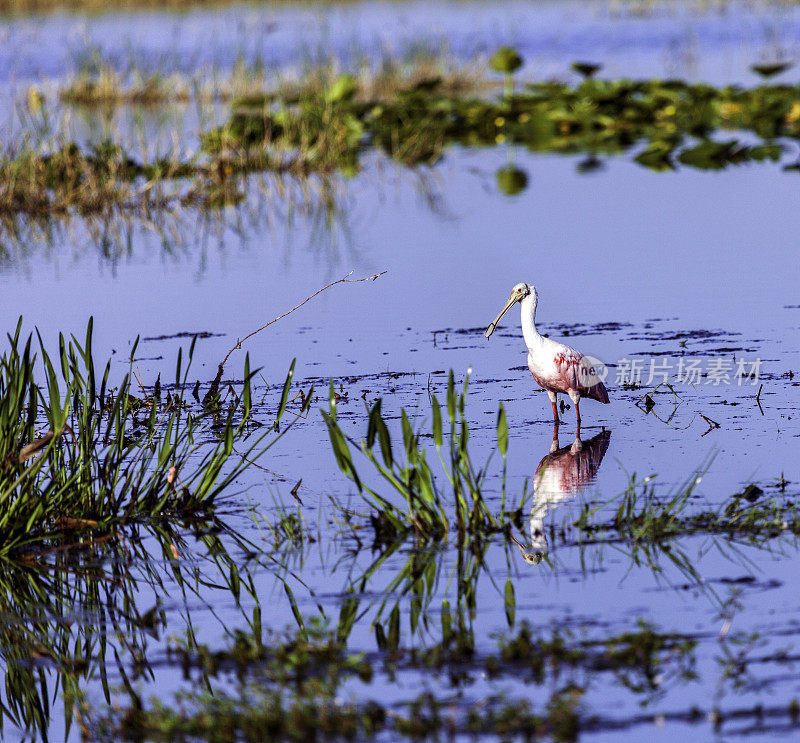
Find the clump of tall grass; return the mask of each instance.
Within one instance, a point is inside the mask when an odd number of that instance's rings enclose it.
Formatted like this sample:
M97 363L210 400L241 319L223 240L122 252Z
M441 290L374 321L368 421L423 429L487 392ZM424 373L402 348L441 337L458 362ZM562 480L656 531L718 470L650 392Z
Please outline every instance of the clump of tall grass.
M78 107L89 107L100 106L107 109L127 105L152 107L193 102L229 101L234 98L262 91L273 82L262 65L247 65L241 60L229 71L222 72L215 69L199 71L190 76L180 72L161 69L147 73L137 68L134 59L127 65L128 69L122 71L104 60L93 58L66 84L60 88L58 96L63 103Z
M187 177L197 171L192 167L172 159L160 159L147 164L138 162L116 144L106 140L85 152L74 143L64 143L47 151L36 147L26 146L0 154L0 216L25 213L33 216L75 212L85 215L103 212L113 207L143 208L170 203L174 197L159 187L164 183Z
M572 526L584 533L601 538L619 539L637 545L662 542L680 536L700 533L742 538L755 542L762 542L786 533L800 534L800 516L794 501L765 495L761 489L752 484L742 493L734 494L718 508L692 508L693 494L710 464L705 464L669 495L659 495L653 477L637 480L635 475L630 478L627 488L617 496L593 508L585 506ZM609 516L604 521L597 517L601 511ZM753 498L752 492L760 494Z
M507 419L501 402L496 424L497 448L502 458L501 508L498 516L494 516L487 505L485 487L489 463L476 467L469 450L470 429L465 414L469 375L465 379L463 388L459 393L451 369L446 396L447 432L443 420L442 410L435 394L431 394L431 433L441 467L441 475L436 477L429 461L428 453L420 444L420 434L415 432L405 410L401 410L401 430L403 449L400 458L393 446L388 427L382 413L382 400L378 400L370 410L366 438L357 442L345 434L337 419L335 396L331 385L329 410L323 413L338 466L345 475L355 483L359 492L371 509L376 530L397 534L412 530L424 537L440 539L452 529L460 533L484 534L503 530L520 519L526 496L525 489L514 511L506 511L506 463L508 440ZM397 505L389 497L368 484L359 472L351 451L351 445L370 463L371 474L377 474L389 491L401 496L404 505Z
M246 358L242 385L225 406L221 400L200 410L186 402L187 379L195 341L191 342L186 365L179 350L174 385L161 387L160 381L144 399L136 396L131 371L112 389L110 360L103 369L95 366L92 350L92 323L90 319L84 341L59 335L58 354L50 355L40 337L35 349L32 335L23 341L21 318L13 335L8 336L9 347L0 357L0 555L33 542L74 528L108 528L121 522L208 511L218 497L245 469L284 434L272 426L236 454L233 447L246 439L251 412L251 369ZM286 410L285 399L278 410L278 420ZM37 428L45 426L47 432L37 436Z
M150 106L188 102L193 97L192 90L184 79L177 75L168 76L157 73L146 75L139 73L134 74L130 80L114 69L105 65L93 72L84 70L68 85L60 91L61 100L70 104L84 106L99 106L108 107L120 104L128 104ZM197 95L199 99L205 96Z
M93 59L59 90L59 100L71 105L112 107L119 105L159 106L192 101L247 101L296 103L306 96L321 96L341 77L351 79L354 84L354 99L358 102L378 102L391 100L401 93L419 89L434 89L450 95L466 94L496 86L487 76L484 64L478 60L464 64L440 55L416 55L410 59L385 58L375 67L364 63L352 73L343 74L333 62L305 70L299 75L292 74L277 76L260 65L247 65L240 61L229 71L205 70L191 76L162 70L146 73L136 69L125 73L102 59Z

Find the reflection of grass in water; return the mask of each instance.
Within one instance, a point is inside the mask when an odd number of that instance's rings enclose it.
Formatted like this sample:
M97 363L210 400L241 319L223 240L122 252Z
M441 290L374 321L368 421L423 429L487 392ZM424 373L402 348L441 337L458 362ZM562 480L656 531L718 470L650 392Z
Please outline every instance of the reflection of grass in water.
M800 530L800 519L794 499L779 495L765 495L762 489L752 484L717 508L699 507L693 492L709 465L707 464L669 495L660 494L653 477L638 481L633 475L627 488L617 496L592 507L582 502L576 520L574 511L565 506L565 520L558 526L551 524L549 528L550 550L541 569L549 566L556 573L560 570L558 546L579 548L581 567L603 563L607 550L631 563L624 576L635 568L650 571L659 583L665 579L671 586L668 569L672 569L691 586L702 591L712 604L722 608L724 602L713 585L707 581L696 558L691 557L684 541L693 537L702 537L705 545L703 552L715 551L731 564L739 566L751 573L757 566L744 547L776 554L787 548L795 551Z
M586 707L584 691L606 685L610 676L644 705L662 701L673 687L696 681L695 652L699 640L716 638L716 634L664 633L644 621L620 634L588 638L564 625L538 631L523 622L518 629L499 638L493 648L461 641L462 625L452 627L449 609L442 611L441 635L411 646L398 641L400 630L387 645L378 639L378 654L354 652L347 642L354 625L365 615L356 616L360 594L375 593L373 581L378 569L368 569L356 591L344 593L338 628L330 632L319 622L299 619L300 631L289 634L269 632L265 639L258 621L250 631L233 633L229 644L218 648L178 642L171 657L183 670L191 688L168 703L163 697L148 704L135 693L129 705L83 707L83 723L99 740L134 739L143 735L155 740L194 738L213 741L219 729L239 739L256 740L268 729L277 737L296 740L345 731L360 739L390 733L397 737L423 736L447 732L533 735L573 741L580 732L623 729L652 724L653 714L606 717L603 710ZM461 691L479 683L480 702L475 704L468 694L426 693L386 705L384 685L398 682L400 691L407 671L446 681ZM748 707L724 711L696 706L664 715L665 722L699 723L712 714L719 725L727 718L760 720L764 710ZM494 694L490 685L511 681L548 687L551 698L530 704L530 685L523 696ZM743 667L759 658L736 655L739 635L722 649L721 681L729 678L732 664ZM422 552L408 571L403 567L397 577L408 585L427 579L432 555ZM796 702L771 707L767 716L778 725L797 718ZM380 678L381 692L374 694L360 686L356 700L348 683L356 679L365 685ZM458 586L474 583L469 571L457 573ZM464 602L462 611L474 617L476 604ZM429 622L426 604L416 614ZM388 591L403 590L397 582ZM476 547L466 542L466 553Z
M489 654L472 640L471 621L476 612L476 578L487 568L482 556L488 542L459 541L458 566L452 579L459 591L455 622L449 604L442 606L440 638L411 648L400 641L400 607L392 611L384 644L374 619L380 654L376 657L353 652L346 644L354 626L366 616L358 607L363 595L375 594L375 579L402 543L384 547L377 561L344 594L336 632L326 632L321 625L303 618L287 589L301 628L295 635L262 634L260 608L254 613L250 631L230 633L231 641L220 649L199 645L191 638L172 647L170 657L192 677L191 689L172 701L147 704L130 685L122 695L131 695L131 705L116 705L110 710L80 702L80 726L99 739L133 739L145 734L156 740L181 739L181 735L213 740L217 731L236 732L246 739L260 739L266 729L295 740L346 729L363 738L387 730L399 737L429 734L454 728L462 732L557 735L568 741L581 731L650 724L653 718L607 719L582 705L583 691L611 676L638 698L650 704L675 684L693 680L696 636L660 632L646 623L618 635L587 640L576 636L566 627L536 633L524 624L501 639ZM367 683L379 673L382 660L392 675L407 670L441 677L444 672L453 684L467 685L487 674L493 683L521 679L552 688L551 678L560 681L550 700L533 706L525 699L482 694L484 702L473 706L469 698L454 704L447 696L422 695L394 705L387 705L382 694L359 693L359 702L348 701L348 679ZM410 600L410 613L431 629L427 583L442 564L441 553L415 549L390 586L376 594L399 593ZM706 714L693 710L674 714L670 719L699 722ZM775 718L792 717L792 705L773 709ZM231 586L253 586L252 577L237 577ZM736 710L736 717L758 717L754 710ZM173 550L167 540L165 554ZM275 577L283 582L279 569Z
M63 713L69 731L75 710L80 724L80 706L88 683L97 683L108 696L111 692L110 674L119 673L126 682L152 677L151 647L167 629L167 605L176 600L176 588L183 600L206 601L205 590L228 590L238 600L241 591L251 591L251 582L240 577L240 559L228 553L227 542L239 549L253 549L214 517L188 517L179 531L166 523L126 526L95 540L84 539L81 551L74 549L73 535L50 541L44 554L22 560L0 559L0 610L6 618L0 629L1 691L0 729L12 727L45 737L55 711L50 702L61 692L64 704ZM180 532L188 530L193 537L190 541ZM190 625L188 637L194 636Z
M488 654L465 656L437 643L424 648L400 648L375 655L349 651L345 642L317 621L306 621L306 633L237 634L228 646L215 650L205 646L178 644L173 652L191 687L168 703L162 697L145 704L136 696L129 705L85 707L85 725L97 739L218 740L222 730L226 740L262 740L266 734L276 739L303 740L332 736L365 739L391 734L396 738L422 738L439 735L487 734L573 741L583 732L616 731L652 725L654 713L621 717L588 706L584 692L607 685L611 676L643 705L664 699L670 687L697 682L695 666L698 636L662 632L642 620L631 630L604 638L580 639L567 627L536 633L526 624L514 635L500 637ZM727 719L764 722L766 709L752 706L724 711L696 705L662 715L665 721L699 724L712 718L717 727ZM438 678L459 693L427 692L415 696L403 683L404 671ZM766 716L778 727L798 718L797 701L770 708ZM494 685L525 683L523 692L496 693ZM386 703L385 685L397 686L397 702ZM536 703L531 702L531 688L547 687L547 693ZM368 685L377 681L382 691L370 693ZM347 682L359 679L358 693Z
M338 263L343 250L353 251L351 232L353 215L346 204L350 194L342 177L335 175L312 179L299 179L288 174L261 173L241 176L218 192L211 190L205 200L186 183L186 203L182 204L156 185L149 204L124 201L96 211L80 211L70 208L54 212L47 207L37 212L0 213L0 264L25 266L36 250L46 248L45 257L50 258L63 248L65 242L82 243L104 261L113 265L155 241L163 254L186 260L198 260L198 271L205 270L204 252L207 239L213 237L224 243L225 232L245 236L272 233L277 237L286 236L293 248L297 247L297 235L311 232L307 246ZM427 180L419 178L418 189L433 200L437 197ZM73 230L86 240L72 241ZM216 208L209 208L209 199L218 199ZM123 191L116 191L114 198L122 197ZM38 201L28 205L35 209ZM173 208L163 208L169 202ZM47 203L46 194L41 201Z

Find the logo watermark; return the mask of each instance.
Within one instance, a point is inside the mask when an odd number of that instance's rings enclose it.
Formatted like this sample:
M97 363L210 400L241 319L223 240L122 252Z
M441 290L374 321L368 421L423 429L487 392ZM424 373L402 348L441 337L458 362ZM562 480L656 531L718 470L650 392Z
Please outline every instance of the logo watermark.
M734 360L717 357L682 357L676 358L654 357L620 358L615 365L608 365L593 357L585 356L581 364L580 375L581 381L591 386L599 381L612 383L624 387L649 387L664 384L698 386L702 385L717 386L723 385L758 386L762 362L760 358L750 359L742 358Z

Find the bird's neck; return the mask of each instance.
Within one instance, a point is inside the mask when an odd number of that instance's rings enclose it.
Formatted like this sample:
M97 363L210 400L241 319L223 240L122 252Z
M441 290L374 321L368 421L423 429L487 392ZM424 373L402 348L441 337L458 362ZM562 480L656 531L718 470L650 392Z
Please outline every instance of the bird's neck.
M543 338L536 328L535 323L535 318L537 303L533 295L530 295L520 302L521 308L521 322L524 339L528 348L533 350L537 348L541 345Z
M547 540L544 529L544 519L548 509L546 504L535 504L532 508L529 525L530 531L530 537L532 550L547 551Z

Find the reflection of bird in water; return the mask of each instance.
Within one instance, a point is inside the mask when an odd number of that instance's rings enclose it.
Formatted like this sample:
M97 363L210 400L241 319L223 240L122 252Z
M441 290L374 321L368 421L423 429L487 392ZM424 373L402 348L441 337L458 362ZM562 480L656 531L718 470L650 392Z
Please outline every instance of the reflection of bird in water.
M611 435L611 431L605 431L584 442L578 438L569 446L559 448L558 435L558 426L555 426L551 451L542 459L535 472L533 481L534 499L531 512L530 523L531 545L530 549L512 536L526 562L533 565L539 564L544 558L547 552L547 541L544 529L544 519L548 510L575 496L581 488L593 481L608 448Z
M528 367L536 382L547 391L552 405L554 421L558 422L557 393L568 394L574 403L577 417L577 434L579 438L581 421L579 402L582 397L587 397L603 403L610 403L607 391L597 374L593 362L574 348L542 336L535 327L535 319L538 297L535 287L521 282L514 287L507 303L485 332L486 339L491 336L503 315L518 301L521 306L521 321L524 339L528 348Z

